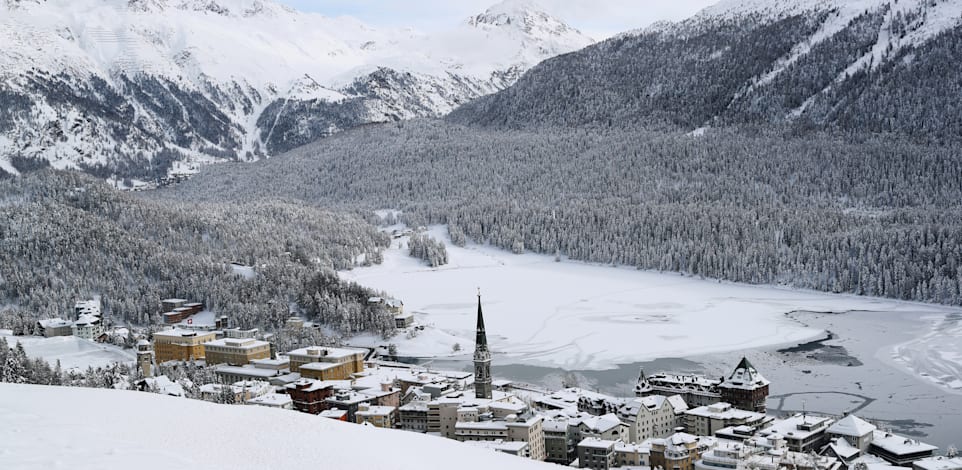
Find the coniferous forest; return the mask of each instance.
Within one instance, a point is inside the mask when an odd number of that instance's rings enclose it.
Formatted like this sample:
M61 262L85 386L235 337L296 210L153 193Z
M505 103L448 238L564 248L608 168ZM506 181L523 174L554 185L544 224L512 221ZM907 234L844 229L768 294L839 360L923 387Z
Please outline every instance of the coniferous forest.
M287 199L354 212L388 207L401 209L409 226L448 223L456 236L513 250L565 255L573 259L676 272L738 282L779 284L828 291L955 304L962 303L962 223L957 202L962 198L962 166L957 147L910 143L890 136L816 133L794 138L780 132L762 133L720 128L697 138L679 133L599 128L518 130L484 129L428 120L372 127L345 133L299 149L283 157L249 165L220 166L178 187L146 194L146 199L207 201Z

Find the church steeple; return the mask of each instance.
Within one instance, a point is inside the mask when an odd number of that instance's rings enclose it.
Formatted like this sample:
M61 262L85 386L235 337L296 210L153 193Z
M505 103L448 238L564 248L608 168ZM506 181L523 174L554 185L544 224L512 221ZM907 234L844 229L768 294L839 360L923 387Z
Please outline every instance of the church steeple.
M491 356L488 348L481 304L480 291L478 297L477 318L476 347L474 355L475 375L475 394L477 398L492 399L492 380L490 370Z

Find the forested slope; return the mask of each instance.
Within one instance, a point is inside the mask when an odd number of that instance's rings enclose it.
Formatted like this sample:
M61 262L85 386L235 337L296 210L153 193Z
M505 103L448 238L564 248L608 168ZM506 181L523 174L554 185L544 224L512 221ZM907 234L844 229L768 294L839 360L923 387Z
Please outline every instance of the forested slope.
M363 331L391 332L394 323L387 312L365 302L374 292L339 280L332 270L351 268L360 254L376 262L389 240L360 218L282 202L200 204L144 201L115 190L91 178L77 174L44 170L21 177L0 180L0 265L0 305L5 305L2 327L29 327L36 318L66 316L75 301L100 295L108 321L143 325L160 322L160 299L180 296L201 302L241 327L276 327L289 317L292 303L304 313L344 333ZM229 264L234 262L252 266L256 274L250 280L233 272Z
M592 128L515 131L469 128L431 120L358 129L254 165L219 166L178 187L145 194L149 198L201 201L246 200L286 197L317 205L355 211L391 207L403 209L411 224L449 223L458 235L510 249L564 254L575 259L679 272L740 282L776 283L822 290L951 303L961 303L962 261L962 160L956 147L913 144L877 136L857 141L824 133L795 138L722 129L699 138L669 133Z
M924 142L958 141L962 136L962 58L962 0L845 1L841 0L787 2L730 0L682 22L622 35L582 50L543 62L508 89L461 106L448 117L452 122L504 128L595 125L623 128L641 127L687 131L703 127L745 126L777 127L797 133L828 131L856 134L885 133Z

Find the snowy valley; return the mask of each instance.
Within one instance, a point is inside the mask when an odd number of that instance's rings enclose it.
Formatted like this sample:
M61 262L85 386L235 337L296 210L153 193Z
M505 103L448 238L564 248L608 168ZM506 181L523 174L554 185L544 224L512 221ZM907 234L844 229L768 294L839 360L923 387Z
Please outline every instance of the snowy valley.
M292 0L0 0L0 468L440 468L546 468L550 465L606 470L962 470L962 258L962 0L720 0L691 16L614 34L605 21L649 5L625 0L558 2L543 0L404 2L388 21L372 2L296 2ZM578 29L608 32L597 43Z

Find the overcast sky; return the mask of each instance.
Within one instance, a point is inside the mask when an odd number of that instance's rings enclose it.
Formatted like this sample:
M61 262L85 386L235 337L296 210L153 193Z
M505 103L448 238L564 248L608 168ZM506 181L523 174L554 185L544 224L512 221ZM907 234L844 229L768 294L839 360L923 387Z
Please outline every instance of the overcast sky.
M471 15L481 12L500 0L276 0L300 10L317 12L329 16L350 15L375 26L404 27L409 26L424 31L446 29ZM597 39L602 39L616 33L646 26L658 20L674 20L686 18L706 6L719 0L529 0L540 4L543 9Z

